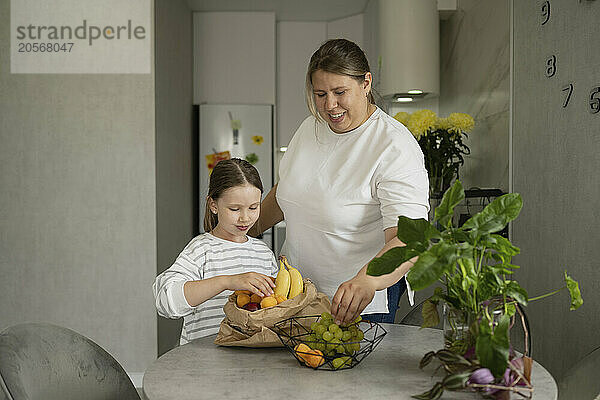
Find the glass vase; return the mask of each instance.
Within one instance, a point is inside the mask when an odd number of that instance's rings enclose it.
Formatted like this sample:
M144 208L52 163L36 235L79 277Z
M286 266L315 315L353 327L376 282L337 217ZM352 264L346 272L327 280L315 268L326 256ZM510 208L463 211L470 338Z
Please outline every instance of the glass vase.
M430 176L429 179L429 186L430 196L435 196L433 195L439 196L440 196L440 198L444 191L443 184L443 177L441 176Z
M444 345L445 348L452 351L457 354L464 355L474 350L476 338L474 326L477 317L474 313L452 307L443 303L443 323Z

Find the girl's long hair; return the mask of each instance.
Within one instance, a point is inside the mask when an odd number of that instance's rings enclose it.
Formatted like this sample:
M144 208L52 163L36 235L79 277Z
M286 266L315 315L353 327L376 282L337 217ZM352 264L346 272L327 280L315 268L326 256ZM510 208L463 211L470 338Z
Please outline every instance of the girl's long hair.
M206 200L205 214L204 219L204 231L209 232L213 230L218 223L218 216L212 213L209 207L209 199L216 201L228 189L238 186L249 184L257 188L263 193L263 186L258 172L254 166L245 160L234 158L227 160L223 160L217 163L212 171L209 181L209 188Z

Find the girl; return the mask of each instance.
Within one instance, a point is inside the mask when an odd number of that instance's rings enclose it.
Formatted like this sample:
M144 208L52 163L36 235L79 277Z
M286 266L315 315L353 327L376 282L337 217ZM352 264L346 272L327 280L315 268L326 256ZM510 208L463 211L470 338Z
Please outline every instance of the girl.
M184 344L194 339L217 333L221 322L224 317L223 307L232 290L248 290L262 297L273 294L274 282L269 276L276 276L277 267L274 255L264 242L246 235L248 231L258 219L263 188L258 172L249 162L239 159L220 161L214 168L210 177L204 222L204 233L194 238L182 251L172 266L155 279L153 290L159 315L169 318L185 317L179 344Z

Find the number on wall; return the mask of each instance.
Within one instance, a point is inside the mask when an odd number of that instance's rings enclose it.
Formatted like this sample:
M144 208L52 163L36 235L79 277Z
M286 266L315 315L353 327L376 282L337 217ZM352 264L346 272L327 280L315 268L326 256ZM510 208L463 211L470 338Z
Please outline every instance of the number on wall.
M547 77L551 77L555 75L556 69L556 57L557 56L553 55L551 57L547 59L546 64L546 75Z
M589 100L590 100L589 104L591 113L598 113L600 110L600 86L596 86L598 87L595 87L591 90Z
M543 25L547 23L550 17L550 2L548 1L544 1L541 8L542 14L541 13L542 18L542 22L541 25Z
M574 84L570 83L562 89L563 92L567 92L567 94L562 107L565 108L566 108L569 102L571 95L573 91L573 85Z

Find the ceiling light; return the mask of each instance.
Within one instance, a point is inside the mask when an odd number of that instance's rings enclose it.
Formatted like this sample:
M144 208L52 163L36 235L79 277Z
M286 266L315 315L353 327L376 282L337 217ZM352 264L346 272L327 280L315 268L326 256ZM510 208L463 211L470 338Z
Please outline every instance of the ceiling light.
M396 101L399 102L412 102L413 100L413 98L411 97L400 97L396 98Z
M280 152L285 152L287 151L287 147L285 146L279 148Z
M415 90L410 90L406 93L411 94L423 94L423 91L418 89L413 89Z

